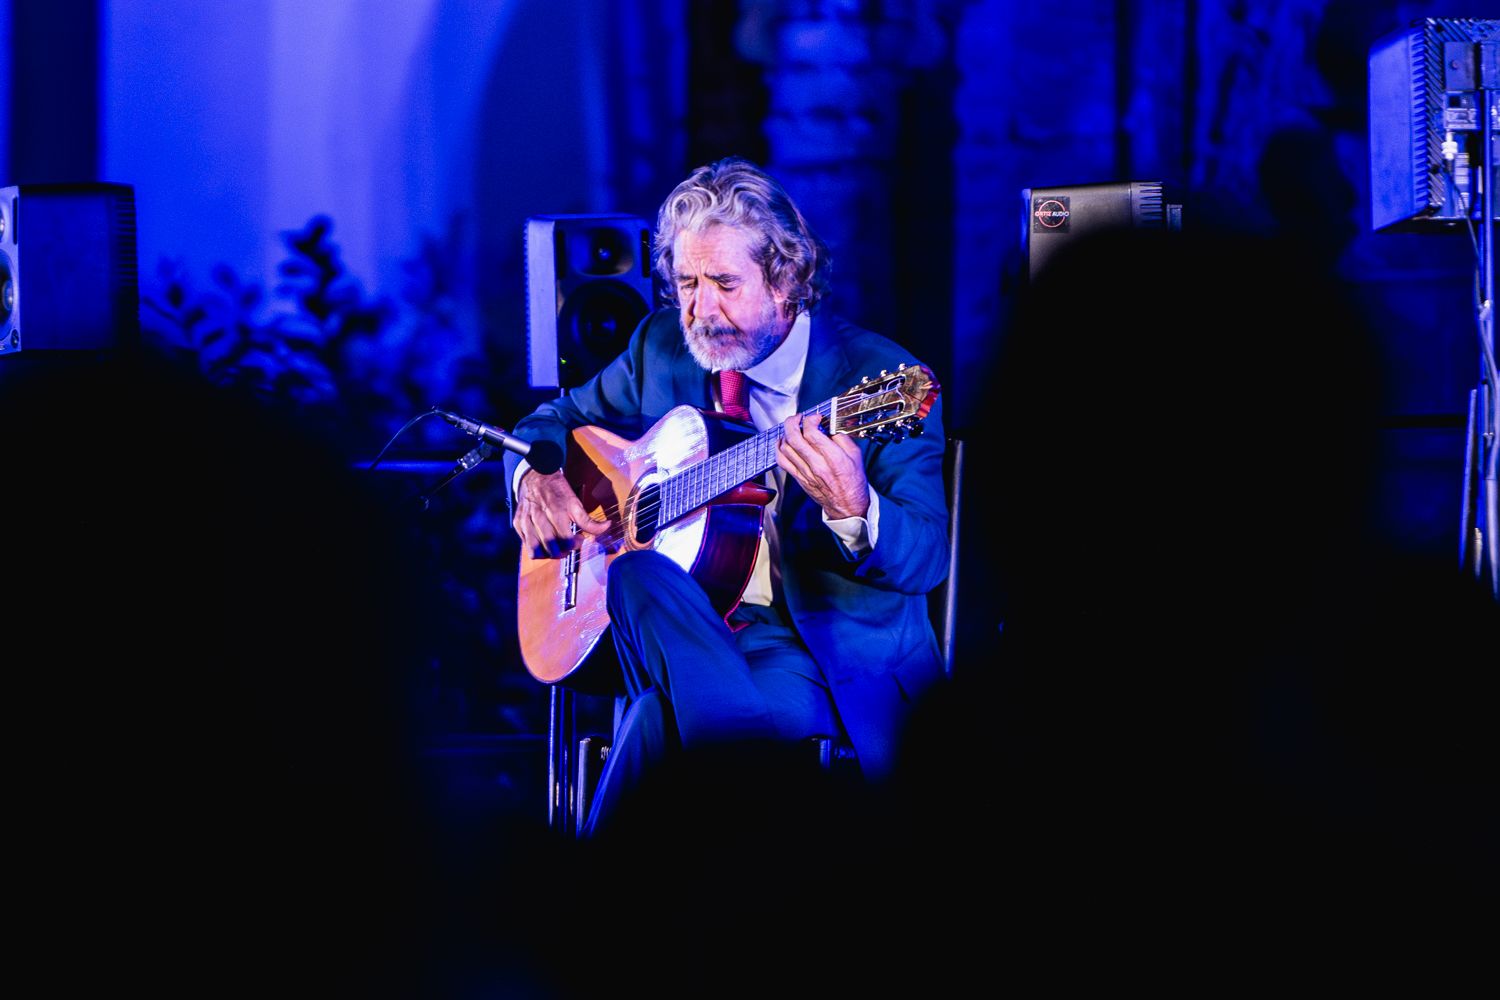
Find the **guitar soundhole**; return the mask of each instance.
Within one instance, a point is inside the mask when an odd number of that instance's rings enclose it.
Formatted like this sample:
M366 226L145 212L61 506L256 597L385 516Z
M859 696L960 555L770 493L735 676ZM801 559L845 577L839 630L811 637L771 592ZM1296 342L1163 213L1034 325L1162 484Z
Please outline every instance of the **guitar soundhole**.
M644 488L637 494L633 519L634 534L637 544L648 545L657 533L660 492L658 485L651 485Z

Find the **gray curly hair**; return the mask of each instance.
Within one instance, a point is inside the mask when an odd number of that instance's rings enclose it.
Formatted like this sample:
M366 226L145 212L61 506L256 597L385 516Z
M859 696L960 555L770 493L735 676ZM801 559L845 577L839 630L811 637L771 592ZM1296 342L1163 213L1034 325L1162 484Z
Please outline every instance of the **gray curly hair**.
M653 245L653 263L665 286L664 298L673 305L678 305L673 254L674 241L681 232L700 232L717 223L754 231L761 238L750 250L752 260L760 266L769 287L785 294L787 314L810 309L827 293L827 274L831 263L827 247L814 233L783 187L763 170L743 158L731 157L697 168L671 192L659 210Z

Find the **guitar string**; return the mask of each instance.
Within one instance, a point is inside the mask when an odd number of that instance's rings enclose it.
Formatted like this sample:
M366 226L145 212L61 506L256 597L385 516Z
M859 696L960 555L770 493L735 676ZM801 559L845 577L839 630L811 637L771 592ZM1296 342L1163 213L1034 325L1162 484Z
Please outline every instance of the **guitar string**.
M657 489L657 499L649 503L639 505L635 509L635 520L639 523L644 517L655 513L664 503L661 499L664 486L716 460L727 464L732 460L725 457L766 444L776 447L784 437L784 426L779 424L749 439L739 442L676 474L653 484ZM605 516L611 523L611 528L597 537L602 540L607 538L613 541L621 541L624 537L624 523L621 506L616 504L602 510ZM829 400L798 416L817 415L821 417L830 415L833 400ZM710 499L738 484L730 484L706 499ZM853 398L853 394L849 394L840 399ZM703 504L697 504L687 510L695 509ZM690 487L703 484L691 482ZM704 474L698 473L700 480Z
M716 459L725 464L732 464L733 460L726 457L736 452L744 452L768 444L774 447L784 438L784 426L779 424L754 437L738 443L688 468L653 485L657 488L656 500L635 508L635 519L638 523L662 506L663 487ZM852 401L862 401L866 406L839 416L853 417L866 410L892 404L891 396L901 397L898 389L885 389L870 393L856 388L842 395L824 402L799 416L816 415L824 417L831 415L835 403L844 405ZM601 541L624 541L624 524L621 505L617 503L602 509L601 513L612 525L607 531L595 537ZM696 509L739 483L722 487L703 501L685 509L683 513Z
M620 505L613 505L602 511L610 518L611 528L595 538L601 544L575 550L579 559L590 560L608 553L607 543L619 543L624 541L624 521L619 517ZM862 392L857 387L843 395L826 401L815 408L798 415L811 415L828 416L833 403L864 399L866 406L841 416L855 416L870 409L869 403L874 396L886 397L892 394L901 395L899 390L893 389L880 390L876 393ZM784 439L784 425L777 425L754 437L738 443L678 473L678 477L687 474L691 469L700 468L709 460L720 459L737 449L752 447L763 441L773 444ZM643 513L650 514L661 505L659 490L658 501L637 508L637 523ZM704 504L700 503L681 513L697 509ZM719 495L726 490L721 489L713 495ZM882 401L876 405L889 405ZM677 478L673 476L661 483Z
M651 515L665 502L661 498L664 492L661 487L694 469L702 468L708 463L718 459L721 464L733 466L735 459L727 458L737 451L744 452L758 447L763 440L774 446L784 439L784 426L778 425L753 438L736 444L685 470L654 485L658 487L657 500L636 507L636 521L640 521L643 515ZM875 396L884 397L899 396L899 390L881 390L876 394L853 391L837 398L837 402L862 399L867 403L865 409L872 408L868 405ZM684 509L682 513L697 509L709 500L740 484L736 482L716 490L702 501ZM834 400L829 400L801 415L813 415L828 416ZM613 521L621 512L618 505L604 511ZM841 418L857 416L861 411L857 410L851 413L840 413ZM875 407L889 405L891 400L882 398ZM775 466L774 460L766 469Z
M779 424L753 437L737 443L653 485L657 488L657 500L635 507L637 522L645 515L650 515L666 502L661 499L668 484L677 482L680 477L692 474L692 470L701 469L711 463L732 466L736 463L736 457L768 445L775 448L784 438L784 425ZM829 400L798 416L817 415L823 418L830 415L834 400ZM617 504L604 512L613 520L623 512ZM739 483L733 483L717 490L702 502L721 494ZM852 393L838 399L841 401L855 398L857 394ZM691 510L703 505L699 502L686 510ZM704 473L698 473L699 480L703 479ZM708 473L709 481L712 482L712 473ZM701 482L688 485L703 486Z

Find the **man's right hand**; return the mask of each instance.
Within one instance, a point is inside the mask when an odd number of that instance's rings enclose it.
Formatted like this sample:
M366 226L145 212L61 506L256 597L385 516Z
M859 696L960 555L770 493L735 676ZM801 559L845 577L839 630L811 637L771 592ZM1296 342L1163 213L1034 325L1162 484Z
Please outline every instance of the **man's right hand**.
M595 536L602 534L609 528L609 521L595 521L590 518L562 472L545 475L529 469L522 477L517 488L518 498L513 523L525 549L535 558L555 558L572 549L578 541L571 527L576 524L580 532Z

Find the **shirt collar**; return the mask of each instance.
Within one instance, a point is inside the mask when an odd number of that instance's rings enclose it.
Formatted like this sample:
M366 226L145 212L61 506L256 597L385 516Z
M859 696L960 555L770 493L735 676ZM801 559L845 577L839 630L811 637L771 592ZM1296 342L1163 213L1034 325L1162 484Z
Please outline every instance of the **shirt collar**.
M746 376L758 385L770 389L783 395L796 396L804 374L810 338L810 317L806 311L799 313L785 339L766 359L745 371Z

